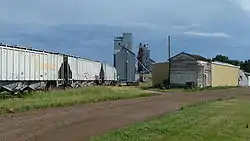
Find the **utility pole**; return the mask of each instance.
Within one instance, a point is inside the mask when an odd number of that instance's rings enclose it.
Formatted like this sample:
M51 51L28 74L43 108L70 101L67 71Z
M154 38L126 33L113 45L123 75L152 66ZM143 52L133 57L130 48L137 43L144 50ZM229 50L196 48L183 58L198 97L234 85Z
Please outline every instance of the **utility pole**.
M169 62L169 68L168 77L169 75L168 84L168 89L170 89L170 81L171 83L170 79L171 67L171 60L170 62L171 54L171 46L170 39L171 41L170 36L168 36L168 56L169 60L168 58Z

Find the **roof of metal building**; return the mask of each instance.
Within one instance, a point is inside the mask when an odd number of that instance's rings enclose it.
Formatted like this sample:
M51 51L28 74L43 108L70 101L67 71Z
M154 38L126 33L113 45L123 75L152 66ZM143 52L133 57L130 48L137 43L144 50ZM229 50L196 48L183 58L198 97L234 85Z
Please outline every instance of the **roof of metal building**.
M204 61L211 62L211 59L209 59L199 55L186 53L187 52L182 52L170 58L170 60L175 57L181 54L185 54L194 58L194 59Z
M220 65L233 67L240 68L240 66L237 66L227 63L216 61L211 63L215 64Z
M211 60L202 56L193 54L189 54L197 60L206 61L210 62Z

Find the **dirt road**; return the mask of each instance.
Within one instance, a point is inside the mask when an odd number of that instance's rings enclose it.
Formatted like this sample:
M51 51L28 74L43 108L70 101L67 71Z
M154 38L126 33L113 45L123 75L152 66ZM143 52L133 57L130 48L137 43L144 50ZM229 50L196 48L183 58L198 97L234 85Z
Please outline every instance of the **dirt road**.
M96 135L102 134L122 127L130 124L151 118L174 111L183 104L189 104L204 100L211 100L221 98L225 98L241 94L250 94L250 88L243 88L241 89L219 90L206 92L192 93L185 93L165 94L156 96L133 99L99 103L95 104L89 104L81 106L75 106L67 108L54 108L15 114L3 116L0 117L0 141L35 141L84 141Z

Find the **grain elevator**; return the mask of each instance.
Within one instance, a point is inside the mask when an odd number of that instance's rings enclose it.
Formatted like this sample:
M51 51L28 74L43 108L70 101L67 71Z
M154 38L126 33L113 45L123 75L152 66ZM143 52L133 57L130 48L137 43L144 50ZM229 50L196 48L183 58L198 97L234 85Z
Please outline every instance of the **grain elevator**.
M114 40L114 67L117 69L118 81L122 83L131 83L135 82L135 77L136 69L135 65L136 61L135 59L135 55L132 50L133 40L133 38L132 33L123 33L123 36L121 37L115 37Z

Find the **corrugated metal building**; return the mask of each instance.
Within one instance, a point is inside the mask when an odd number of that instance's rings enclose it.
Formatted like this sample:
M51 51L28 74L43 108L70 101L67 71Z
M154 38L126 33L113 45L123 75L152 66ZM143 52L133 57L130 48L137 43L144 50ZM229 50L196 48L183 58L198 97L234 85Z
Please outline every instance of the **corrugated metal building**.
M212 65L212 85L213 87L224 86L238 86L239 84L239 80L240 68L239 66L235 66L230 64L218 62L213 62Z
M125 49L126 48L122 48L116 55L115 57L116 59L116 63L115 68L116 66L118 76L118 80L121 82L134 82L135 80L135 72L136 74L135 61L134 54L133 54Z
M211 86L215 87L220 86L238 86L239 84L239 67L237 66L230 65L225 63L213 62L211 60L201 56L197 55L190 54L182 52L176 55L170 59L171 63L170 68L170 82L172 87L183 87L187 86L188 83L192 83L197 87L207 87ZM168 79L169 67L168 63L157 63L153 65L152 77L153 85L163 84L163 81Z
M155 86L159 85L163 85L163 83L166 78L166 81L169 77L168 75L169 67L169 63L167 62L163 62L161 63L157 63L153 64L152 69L152 85Z
M206 87L211 86L211 60L198 55L195 55L182 52L176 55L170 59L171 63L170 70L170 82L173 87L182 87L187 85L187 83L192 83L195 85L193 86L202 87Z
M117 70L118 80L120 82L126 82L128 83L133 82L135 81L135 77L136 69L135 64L136 60L135 59L135 55L132 51L132 33L123 33L123 37L115 37L114 42L114 66Z

